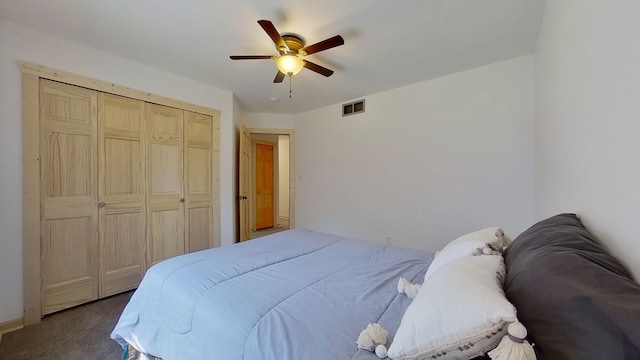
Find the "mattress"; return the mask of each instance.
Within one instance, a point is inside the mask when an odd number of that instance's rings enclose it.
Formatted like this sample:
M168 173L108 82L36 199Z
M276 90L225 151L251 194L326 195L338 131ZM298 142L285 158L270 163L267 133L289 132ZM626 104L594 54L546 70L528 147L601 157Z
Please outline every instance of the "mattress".
M421 283L425 272L433 257L432 253L304 230L290 230L231 246L206 250L169 259L150 268L122 314L110 337L126 348L130 345L139 351L167 360L228 359L378 359L373 353L357 349L355 342L360 332L370 323L377 322L389 331L390 342L411 300L396 291L399 277Z

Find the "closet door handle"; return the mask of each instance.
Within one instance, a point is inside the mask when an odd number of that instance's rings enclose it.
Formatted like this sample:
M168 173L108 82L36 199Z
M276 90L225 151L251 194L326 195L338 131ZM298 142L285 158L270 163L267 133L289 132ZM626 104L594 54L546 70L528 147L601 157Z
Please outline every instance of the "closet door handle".
M99 202L98 205L99 208L101 208L107 205L106 204L105 202Z
M180 202L184 203L185 202L185 198L181 198L180 201Z

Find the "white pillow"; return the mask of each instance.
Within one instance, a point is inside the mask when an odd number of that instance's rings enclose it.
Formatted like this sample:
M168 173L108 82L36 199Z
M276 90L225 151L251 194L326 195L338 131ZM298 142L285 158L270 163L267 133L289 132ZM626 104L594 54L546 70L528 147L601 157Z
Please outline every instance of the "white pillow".
M515 307L505 298L502 287L505 275L505 266L501 255L480 255L461 259L443 266L440 270L427 279L406 311L388 352L388 357L394 360L451 359L471 358L482 355L496 347L507 331L507 324L517 320Z
M488 244L500 244L500 248L507 239L502 229L498 227L491 227L466 234L452 241L443 248L434 259L427 270L424 278L425 280L441 267L449 262L473 255L474 251L484 248Z

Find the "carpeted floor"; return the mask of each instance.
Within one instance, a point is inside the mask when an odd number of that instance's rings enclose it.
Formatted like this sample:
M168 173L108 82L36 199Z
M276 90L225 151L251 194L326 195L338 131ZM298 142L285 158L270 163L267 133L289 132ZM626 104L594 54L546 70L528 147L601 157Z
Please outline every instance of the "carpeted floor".
M0 342L0 359L15 360L83 360L87 359L116 360L120 359L122 355L122 349L117 343L108 337L133 292L128 292L46 316L41 323L27 327L17 331L4 334Z

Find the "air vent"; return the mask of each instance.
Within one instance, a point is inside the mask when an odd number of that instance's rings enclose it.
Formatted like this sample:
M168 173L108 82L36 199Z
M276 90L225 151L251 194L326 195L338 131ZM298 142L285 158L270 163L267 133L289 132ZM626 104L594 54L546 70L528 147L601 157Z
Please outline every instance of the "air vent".
M342 117L346 116L361 113L365 111L365 100L363 99L351 103L343 104Z

